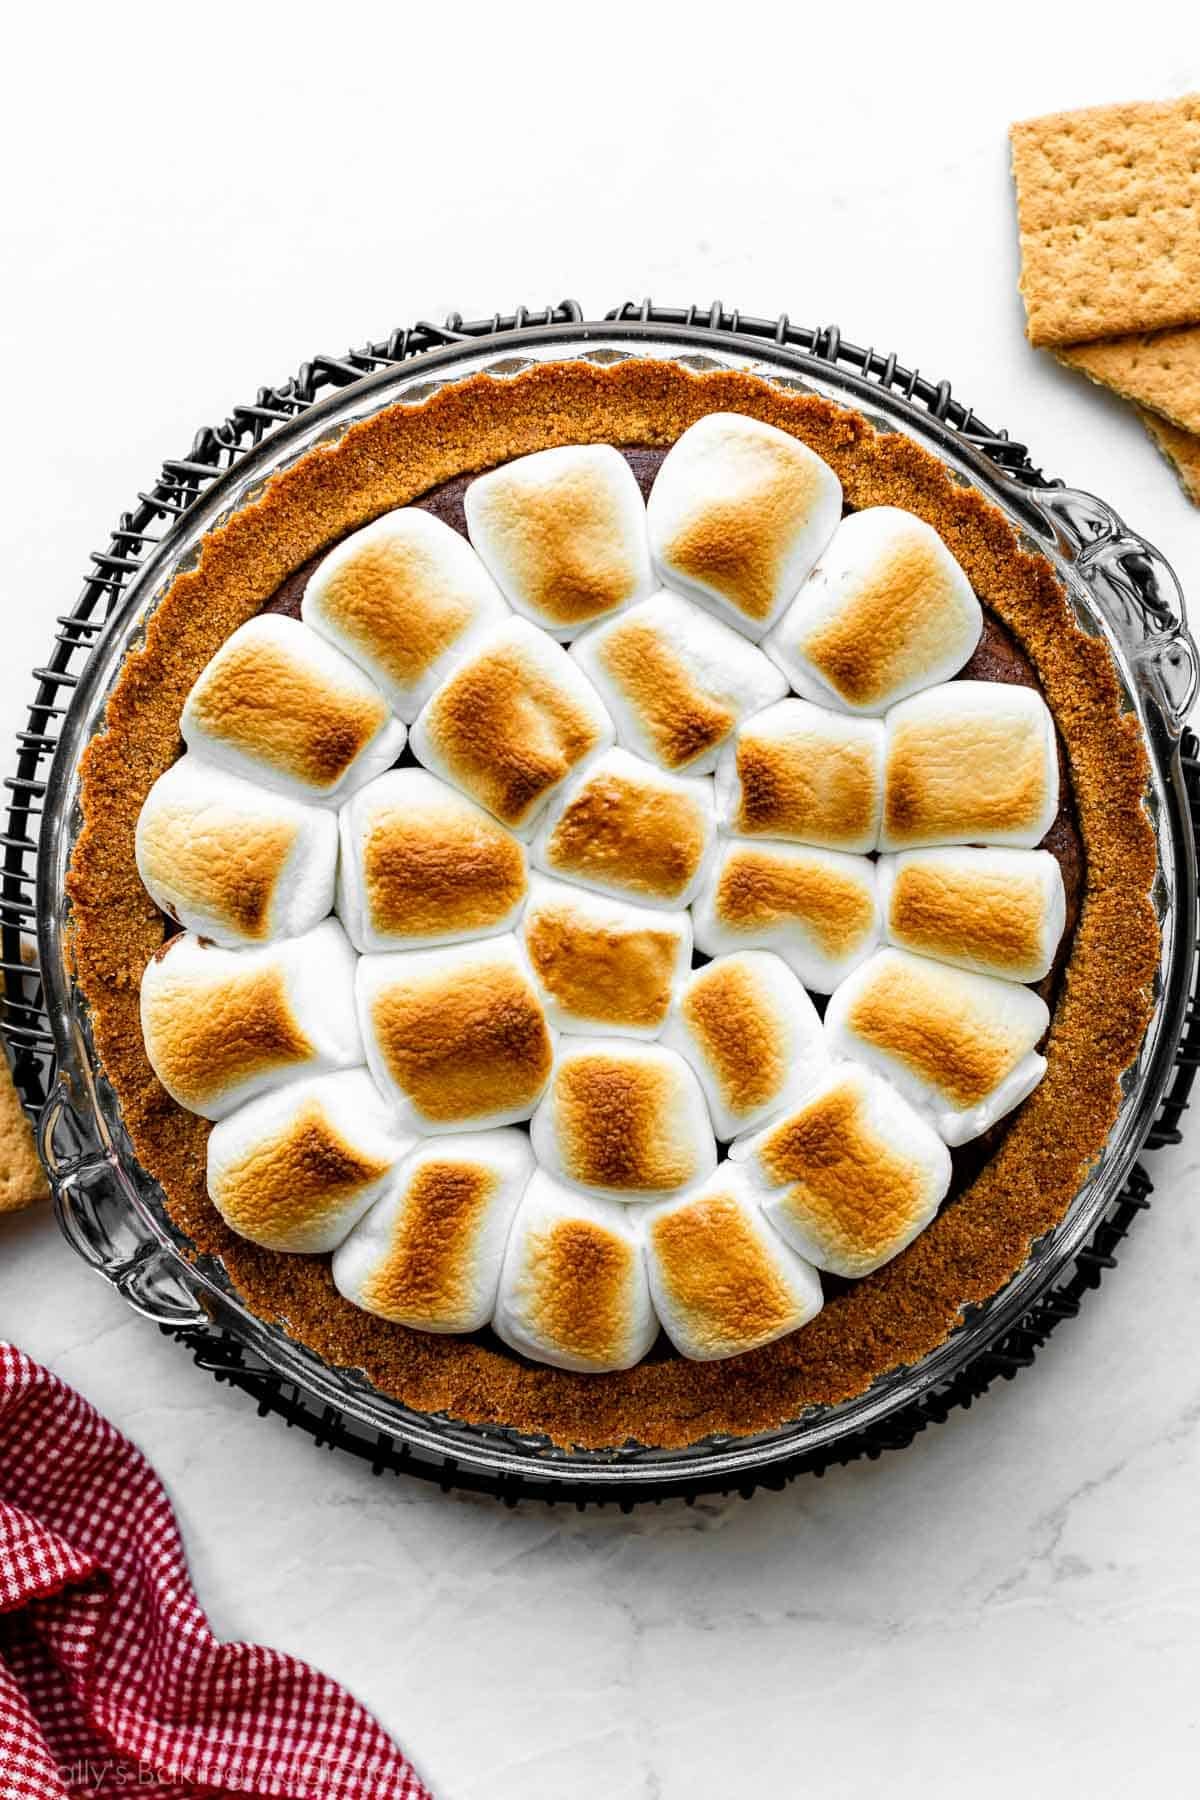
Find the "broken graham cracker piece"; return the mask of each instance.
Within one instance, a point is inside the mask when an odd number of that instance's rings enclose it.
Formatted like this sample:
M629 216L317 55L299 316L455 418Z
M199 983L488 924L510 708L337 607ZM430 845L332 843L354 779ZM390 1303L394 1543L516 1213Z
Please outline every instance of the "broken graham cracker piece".
M45 1199L48 1194L46 1179L36 1151L32 1129L19 1100L6 1057L0 1051L0 1214L16 1211Z
M1200 433L1200 325L1100 340L1060 349L1056 353L1061 361L1080 370L1092 380L1156 414L1186 433Z
M1036 346L1059 346L1200 322L1200 94L1175 100L1089 108L1018 123L1010 130L1022 259L1020 288L1026 306L1028 339Z
M1137 407L1138 415L1152 438L1174 468L1186 493L1195 504L1200 506L1200 434L1187 432L1146 409Z

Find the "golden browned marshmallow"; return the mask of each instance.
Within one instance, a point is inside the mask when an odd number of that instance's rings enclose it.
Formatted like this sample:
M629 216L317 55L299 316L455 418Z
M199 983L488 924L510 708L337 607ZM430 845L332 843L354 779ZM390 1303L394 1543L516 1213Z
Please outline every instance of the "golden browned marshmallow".
M708 1110L694 1072L677 1053L654 1044L621 1039L564 1037L559 1041L553 1075L531 1125L532 1145L540 1163L558 1178L618 1200L632 1201L663 1197L704 1178L716 1164L716 1150Z
M674 1008L662 1041L685 1056L700 1078L718 1139L729 1139L775 1112L811 1082L828 1060L821 1020L803 985L779 956L763 950L748 950L717 958L692 971Z
M679 1353L692 1360L716 1360L749 1352L804 1326L822 1309L823 1297L818 1275L765 1221L744 1170L726 1161L701 1188L648 1209L645 1224L646 1261L652 1299L662 1325Z
M613 742L613 726L594 688L561 646L527 620L516 618L487 634L434 692L413 727L412 748L424 766L459 787L514 830L530 828L550 796L586 758Z
M428 950L361 957L357 972L358 1007L369 1067L405 1129L437 1133L512 1124L529 1116L547 1083L554 1045L533 979L514 937L507 936Z
M665 586L689 594L754 638L769 629L800 587L833 534L841 514L841 484L831 468L803 444L769 424L737 414L717 413L704 417L682 434L661 465L648 502L651 551Z
M397 760L407 733L378 689L357 666L300 621L278 614L262 613L237 629L224 643L195 681L184 706L179 725L187 747L212 765L302 800L338 800Z
M207 1143L207 1186L210 1199L232 1229L241 1236L268 1249L298 1254L332 1251L380 1195L396 1162L413 1143L395 1130L389 1110L364 1067L296 1080L243 1106L214 1126Z
M785 960L807 989L828 994L874 947L880 937L874 866L867 858L805 845L733 839L723 843L692 910L696 945L711 956L754 947L774 950Z
M333 1256L332 1275L338 1290L354 1304L389 1321L424 1331L462 1333L480 1329L492 1316L507 1237L514 1212L534 1167L527 1135L511 1128L440 1137L417 1148L395 1172L384 1193Z
M1045 1073L1046 1062L1034 1049L1050 1023L1047 1005L1030 987L962 970L891 947L880 950L843 982L829 1002L824 1026L832 1053L862 1062L890 1079L917 1108L928 1116L945 1142L955 1146L977 1136L1027 1097Z
M878 859L880 906L886 939L902 947L965 968L1022 982L1038 982L1049 972L1066 923L1065 891L1059 863L1048 851L1000 848L946 847L906 852Z
M801 695L859 713L880 713L917 689L949 679L970 658L982 631L982 611L965 575L935 530L917 516L893 507L871 507L843 519L813 572L764 646Z
M539 1169L528 1184L509 1236L492 1324L499 1338L532 1360L581 1373L599 1373L630 1368L648 1352L658 1335L658 1321L651 1302L638 1226L626 1208L563 1187Z
M691 922L688 913L651 910L584 890L571 884L534 877L520 933L544 999L551 1024L566 1031L656 1037L665 1025L673 998L687 974L692 948Z
M388 771L354 795L340 811L341 850L336 907L354 945L363 952L386 951L483 936L510 928L522 906L528 886L525 849L518 839L482 808L422 768Z
M603 892L627 896L645 905L684 907L697 891L716 839L713 786L709 779L676 777L617 747L594 760L551 806L533 841L533 860L548 873Z
M684 597L663 590L578 638L570 651L595 684L613 718L621 744L666 769L694 774L709 772L738 721L787 693L785 676L741 634L713 618Z
M1058 806L1058 758L1054 725L1047 704L1035 689L1020 685L963 680L926 690L895 706L887 716L883 815L878 848L889 851L954 842L1031 846L1039 843L1053 822Z
M856 718L800 699L785 699L747 720L722 755L715 775L719 819L735 835L797 841L862 854L875 848L881 815L885 727L881 720Z
M952 1172L949 1151L933 1129L886 1080L853 1063L835 1064L790 1110L761 1131L734 1144L730 1155L767 1191L762 1204L768 1221L801 1256L823 1269L846 1278L862 1278L894 1257L930 1222L947 1190Z
M504 621L510 609L477 556L457 531L421 508L408 507L387 514L345 539L322 561L306 583L300 617L359 666L377 683L396 715L411 722L455 658L467 651L486 628Z
M240 779L185 753L152 787L139 816L134 843L138 872L153 901L180 925L216 942L230 946L298 935L314 927L331 909L337 860L337 821L328 808L303 803Z
M145 968L141 985L141 1028L147 1056L162 1086L186 1110L218 1120L251 1098L303 1075L362 1064L363 1050L354 1007L354 953L340 925L330 918L305 935L254 948L225 949L185 932L167 940Z
M645 508L637 482L626 459L609 444L561 446L518 458L474 480L465 491L464 506L470 541L509 601L520 612L554 634L566 637L648 593L654 585L649 556Z

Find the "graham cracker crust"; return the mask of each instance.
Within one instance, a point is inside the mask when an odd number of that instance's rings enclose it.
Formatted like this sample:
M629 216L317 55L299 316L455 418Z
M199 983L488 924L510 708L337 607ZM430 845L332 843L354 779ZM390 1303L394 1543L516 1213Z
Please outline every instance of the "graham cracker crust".
M566 1447L601 1448L629 1441L676 1449L715 1433L747 1434L779 1427L809 1406L848 1400L898 1364L913 1364L943 1343L969 1305L987 1300L1023 1266L1031 1244L1061 1220L1119 1111L1119 1075L1135 1056L1148 1022L1160 939L1150 897L1157 856L1144 796L1148 766L1136 718L1123 712L1116 673L1104 643L1079 630L1048 561L1023 549L1004 516L906 437L878 433L861 415L738 372L693 373L674 364L636 359L606 367L580 361L541 364L507 380L480 375L375 416L273 478L260 496L207 538L197 569L178 576L149 622L143 647L129 656L109 702L105 729L82 757L83 828L68 877L76 976L91 1011L95 1042L142 1166L163 1186L172 1220L200 1252L220 1258L244 1303L334 1366L360 1368L380 1391L419 1411L544 1433ZM748 412L799 437L834 466L852 507L891 503L918 514L939 530L983 601L1015 637L1035 668L1066 750L1087 865L1085 897L1045 1045L1049 1070L979 1174L906 1251L874 1275L831 1297L814 1323L764 1349L720 1363L649 1359L626 1373L589 1377L522 1363L476 1340L414 1332L359 1311L335 1291L326 1258L263 1251L232 1233L205 1196L206 1121L177 1108L156 1081L142 1046L137 998L142 969L163 940L163 920L137 878L134 827L149 787L180 752L179 712L196 675L227 636L264 605L290 573L347 532L451 479L545 447L576 442L666 445L711 410Z

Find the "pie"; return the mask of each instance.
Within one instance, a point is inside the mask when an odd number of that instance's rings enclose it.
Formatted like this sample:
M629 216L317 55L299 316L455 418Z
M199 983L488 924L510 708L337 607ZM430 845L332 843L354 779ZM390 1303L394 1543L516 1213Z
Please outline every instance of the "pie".
M989 503L915 443L825 399L746 374L639 359L543 363L502 379L480 374L382 412L298 460L206 538L198 566L176 577L127 660L82 767L82 825L69 876L72 952L100 1058L139 1157L191 1255L217 1258L244 1304L325 1359L417 1410L540 1433L565 1446L672 1446L774 1428L926 1356L1023 1266L1035 1241L1060 1221L1106 1138L1149 1017L1158 946L1144 747L1103 641L1079 630L1052 570Z

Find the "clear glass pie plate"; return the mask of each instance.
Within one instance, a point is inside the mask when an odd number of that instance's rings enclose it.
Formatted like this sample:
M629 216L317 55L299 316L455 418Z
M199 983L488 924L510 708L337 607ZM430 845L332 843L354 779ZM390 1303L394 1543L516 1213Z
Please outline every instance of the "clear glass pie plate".
M953 1375L1012 1326L1064 1271L1110 1209L1152 1125L1183 1028L1195 943L1196 864L1177 747L1200 667L1176 579L1157 551L1095 497L1061 487L1031 487L1009 477L963 435L888 388L814 355L733 333L639 321L541 325L432 350L354 381L281 426L229 470L169 529L129 584L88 661L66 716L46 792L38 862L38 924L45 999L58 1057L58 1081L42 1115L41 1140L62 1227L72 1246L144 1316L164 1326L232 1336L262 1363L339 1416L421 1453L494 1477L542 1476L632 1494L674 1479L737 1479L809 1451L824 1450L893 1414ZM65 876L80 827L79 759L91 737L103 729L106 702L129 650L139 644L147 619L178 573L194 565L203 535L257 496L273 473L386 407L418 404L441 385L483 372L502 382L536 360L584 357L605 361L632 356L670 358L693 368L733 368L820 394L866 415L880 431L906 433L1003 512L1029 544L1054 565L1083 629L1105 638L1149 752L1148 808L1159 848L1154 898L1163 937L1152 1019L1139 1055L1124 1077L1122 1108L1106 1147L1060 1224L1036 1244L1020 1273L917 1366L895 1368L855 1400L809 1411L781 1429L754 1437L710 1439L684 1450L664 1451L631 1444L604 1451L566 1450L536 1435L416 1413L375 1390L359 1372L332 1367L245 1308L219 1264L190 1258L155 1182L139 1167L91 1039L87 1010L71 977Z

